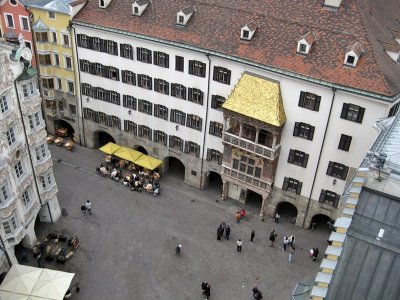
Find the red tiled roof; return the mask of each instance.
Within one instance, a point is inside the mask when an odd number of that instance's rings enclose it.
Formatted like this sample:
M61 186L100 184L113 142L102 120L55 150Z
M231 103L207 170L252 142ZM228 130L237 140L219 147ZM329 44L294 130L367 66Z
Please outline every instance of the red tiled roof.
M346 53L350 51L353 51L359 58L361 55L364 51L364 50L360 42L354 42L354 43L347 47L346 49Z
M392 97L400 92L400 66L387 55L380 42L395 43L391 30L400 31L400 24L396 19L400 14L400 0L343 0L338 12L323 9L324 0L248 0L244 1L230 0L209 0L193 1L197 11L185 27L175 25L175 16L182 8L187 6L188 0L158 0L151 3L152 8L145 11L140 19L131 15L132 0L113 0L106 9L98 9L98 1L89 1L83 9L75 16L74 21L78 23L85 23L139 34L205 49L252 61L269 67L273 67L329 82ZM363 46L365 52L355 68L346 68L343 63L347 47L358 40ZM313 51L306 56L296 55L297 39L307 31L313 31L318 38L313 46ZM237 31L256 16L259 20L260 26L250 42L242 43Z
M256 19L252 21L246 24L246 25L251 31L255 31L259 26L258 20Z
M400 44L394 44L382 43L383 48L387 51L396 52L400 52Z
M311 31L308 32L301 37L300 40L303 39L305 39L308 44L311 45L314 43L315 39L315 34Z
M73 7L78 5L81 4L85 3L85 2L89 0L78 0L73 2L72 2L69 4Z

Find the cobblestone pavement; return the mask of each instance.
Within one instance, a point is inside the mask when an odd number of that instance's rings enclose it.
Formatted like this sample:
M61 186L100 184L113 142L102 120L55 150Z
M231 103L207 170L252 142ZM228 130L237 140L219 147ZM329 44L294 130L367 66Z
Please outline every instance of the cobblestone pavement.
M291 293L297 282L313 279L318 271L319 262L312 262L307 255L310 247L319 247L322 254L325 249L329 232L325 230L310 231L296 227L288 222L276 224L270 219L261 222L256 209L250 208L248 219L238 224L234 221L234 213L239 209L239 203L232 200L216 202L216 190L198 190L167 174L161 178L161 196L154 197L144 192L132 192L121 184L95 174L95 168L104 156L101 152L76 146L72 153L60 147L50 146L54 162L54 171L59 190L58 198L61 207L67 210L68 215L63 217L55 224L37 224L37 236L54 231L75 234L80 238L80 247L74 256L64 265L48 262L45 266L76 273L75 280L80 281L80 293L74 295L74 300L123 300L134 299L191 300L202 299L200 284L205 280L211 284L211 300L250 300L253 284L257 284L266 299L291 299ZM296 251L293 263L288 263L288 253L281 250L282 236L290 234L296 235ZM231 227L231 240L216 241L216 228L223 220ZM93 202L93 214L85 217L79 209L87 198ZM269 247L268 235L273 226L277 230L278 238L275 247ZM244 241L241 255L236 252L236 241L239 237ZM184 245L180 256L174 255L174 249L178 243ZM255 230L256 236L253 245L249 242L251 230ZM36 263L31 257L30 262Z

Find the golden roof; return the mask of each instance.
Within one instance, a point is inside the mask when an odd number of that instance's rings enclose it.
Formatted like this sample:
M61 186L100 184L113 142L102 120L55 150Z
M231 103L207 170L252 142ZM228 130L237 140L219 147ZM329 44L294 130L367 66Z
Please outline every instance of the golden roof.
M275 126L280 127L285 123L286 119L282 100L281 96L279 83L269 80L247 74L243 74L231 94L222 106L223 108Z

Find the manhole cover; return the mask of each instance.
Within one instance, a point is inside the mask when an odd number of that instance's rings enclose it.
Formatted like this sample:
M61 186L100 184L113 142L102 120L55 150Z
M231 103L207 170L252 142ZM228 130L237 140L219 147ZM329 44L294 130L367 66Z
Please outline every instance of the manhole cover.
M256 277L255 279L256 281L260 281L260 277Z

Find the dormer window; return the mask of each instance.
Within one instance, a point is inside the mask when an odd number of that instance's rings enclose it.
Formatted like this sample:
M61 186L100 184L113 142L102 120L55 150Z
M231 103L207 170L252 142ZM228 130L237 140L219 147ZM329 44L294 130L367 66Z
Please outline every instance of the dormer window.
M298 39L297 49L297 53L307 55L309 52L316 38L314 33L311 31L309 31L302 36L301 36L299 41Z
M347 55L346 64L350 65L354 65L355 59L355 57L351 55Z
M306 53L307 47L307 45L305 44L300 43L299 52L304 53Z
M139 14L139 10L138 7L134 7L134 14L137 15Z
M141 16L147 7L150 3L151 0L136 0L132 5L133 15L140 16Z
M195 11L196 13L196 6L195 8L194 4L183 9L177 13L176 22L177 24L182 25L186 25L189 20L193 14Z
M100 8L104 8L105 7L105 3L104 0L100 0L99 3Z
M346 66L350 66L355 67L357 64L359 59L364 51L364 50L360 42L356 42L347 47L346 52L344 63Z
M251 21L241 28L241 34L240 38L243 40L251 40L259 25L258 19L254 19L256 20Z
M242 35L242 38L247 39L248 39L250 34L248 30L243 30L242 33L243 37Z
M383 48L388 56L394 61L398 63L400 62L400 45L399 45L395 42L391 42L393 43L381 43Z
M183 24L184 22L184 16L179 15L178 18L178 23Z

